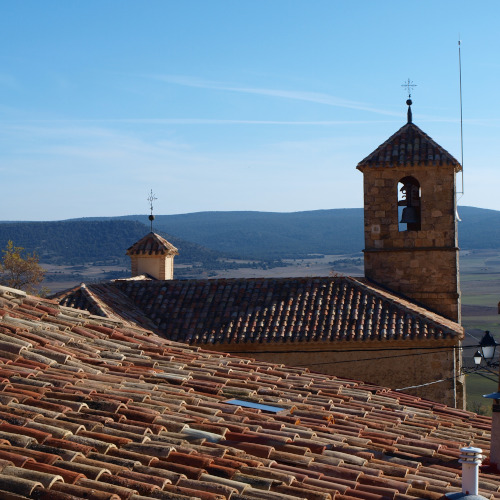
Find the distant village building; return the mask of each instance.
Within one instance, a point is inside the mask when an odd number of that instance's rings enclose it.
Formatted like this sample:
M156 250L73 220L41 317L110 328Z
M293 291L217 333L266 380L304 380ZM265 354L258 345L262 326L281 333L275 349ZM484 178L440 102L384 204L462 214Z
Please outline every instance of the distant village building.
M455 175L462 168L458 162L413 123L409 106L407 124L357 165L364 175L365 240L365 280L343 277L256 279L173 280L171 273L155 274L152 269L161 268L168 257L172 265L176 249L152 232L130 248L133 279L79 287L57 295L61 304L87 310L95 314L151 329L167 338L196 345L207 349L244 355L262 360L307 367L315 371L385 385L457 407L464 407L464 382L461 374L461 344L463 329L460 325L460 304L455 187ZM149 279L136 279L140 273L147 274Z

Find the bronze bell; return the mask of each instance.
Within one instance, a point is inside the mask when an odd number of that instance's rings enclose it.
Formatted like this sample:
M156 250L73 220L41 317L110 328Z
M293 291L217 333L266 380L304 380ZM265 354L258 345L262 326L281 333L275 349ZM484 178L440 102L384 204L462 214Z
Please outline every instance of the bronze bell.
M417 208L410 206L411 207L406 207L403 209L400 223L411 224L416 224L420 223L420 220Z

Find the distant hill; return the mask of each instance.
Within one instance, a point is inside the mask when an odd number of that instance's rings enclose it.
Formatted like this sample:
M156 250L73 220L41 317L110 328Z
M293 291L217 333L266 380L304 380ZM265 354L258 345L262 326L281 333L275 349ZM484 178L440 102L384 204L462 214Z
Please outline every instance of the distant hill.
M0 223L0 249L4 248L9 240L31 252L35 251L39 256L42 263L75 265L85 263L112 263L129 265L129 258L125 256L126 249L149 232L149 228L140 222L133 220L69 220L50 222L14 222ZM202 262L207 264L218 259L220 253L204 248L199 245L159 231L173 244L180 250L180 256L176 259L177 263L190 262Z
M298 258L314 253L325 254L340 254L360 252L363 247L363 209L333 209L287 213L263 212L201 212L188 214L155 216L155 228L218 251L223 252L235 257L243 257L259 259ZM147 222L147 216L132 215L120 218Z
M458 208L458 212L461 219L459 223L459 245L461 249L483 249L500 248L500 211L463 206Z
M154 230L162 234L181 251L176 263L198 263L209 268L222 256L255 259L267 261L288 258L303 258L311 254L351 254L360 252L363 248L363 209L332 209L290 213L258 212L201 212L188 214L155 216ZM147 215L132 215L111 218L90 218L51 222L10 222L0 223L0 248L4 248L9 239L30 251L37 250L42 262L60 264L78 264L83 262L106 261L114 260L120 263L129 263L124 251L150 230ZM462 249L481 249L500 248L500 212L472 207L459 207L459 214L462 220L459 224L459 244Z
M337 209L287 213L263 212L201 212L188 214L156 216L155 227L168 233L218 251L230 253L238 256L264 259L296 257L313 253L329 254L358 253L364 248L363 208L357 209ZM477 249L500 248L500 211L463 206L458 209L461 220L458 226L460 249ZM122 218L147 222L147 216L134 215Z

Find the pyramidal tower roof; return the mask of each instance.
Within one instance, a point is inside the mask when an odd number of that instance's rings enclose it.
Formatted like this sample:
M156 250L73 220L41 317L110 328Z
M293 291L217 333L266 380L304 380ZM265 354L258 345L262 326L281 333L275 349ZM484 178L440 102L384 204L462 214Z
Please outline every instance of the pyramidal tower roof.
M395 166L414 165L424 165L428 164L437 165L446 165L453 166L456 171L461 171L461 164L447 151L437 143L412 122L412 118L410 105L412 101L409 101L408 122L369 155L357 164L357 168L361 170L367 167L382 167L391 165Z
M178 255L178 249L164 238L154 232L150 232L145 236L127 249L126 255L132 255Z

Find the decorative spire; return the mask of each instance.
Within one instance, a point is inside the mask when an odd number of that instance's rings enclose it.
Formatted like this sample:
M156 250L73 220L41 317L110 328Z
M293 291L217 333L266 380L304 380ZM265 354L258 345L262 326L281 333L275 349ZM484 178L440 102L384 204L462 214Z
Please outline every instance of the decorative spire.
M418 85L414 84L413 83L408 77L408 79L404 84L400 85L405 88L408 94L408 98L406 101L407 106L408 104L408 108L407 115L408 123L412 123L412 118L411 103L412 105L411 94L412 88L417 86Z
M153 214L153 201L157 199L153 193L152 188L147 199L149 201L150 205L150 213L149 218L151 226L151 232L153 232L153 222L155 218Z
M412 100L410 99L409 98L406 102L407 106L408 104L407 119L407 123L412 123L412 113L411 108Z

